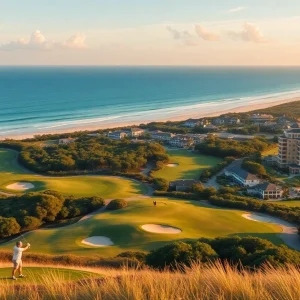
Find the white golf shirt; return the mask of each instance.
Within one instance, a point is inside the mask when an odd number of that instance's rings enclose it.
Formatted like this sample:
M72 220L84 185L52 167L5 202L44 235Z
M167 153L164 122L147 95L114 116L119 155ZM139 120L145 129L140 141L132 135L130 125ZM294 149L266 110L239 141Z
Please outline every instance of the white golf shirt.
M13 261L20 262L22 258L22 253L24 250L24 248L20 248L16 246L14 246L13 251L14 249L13 260Z

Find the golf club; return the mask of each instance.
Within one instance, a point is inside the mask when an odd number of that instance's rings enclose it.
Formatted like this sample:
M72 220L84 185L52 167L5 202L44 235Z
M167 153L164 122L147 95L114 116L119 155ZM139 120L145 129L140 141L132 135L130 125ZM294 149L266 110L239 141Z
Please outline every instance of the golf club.
M28 244L30 244L28 242L22 233L20 233L24 241Z

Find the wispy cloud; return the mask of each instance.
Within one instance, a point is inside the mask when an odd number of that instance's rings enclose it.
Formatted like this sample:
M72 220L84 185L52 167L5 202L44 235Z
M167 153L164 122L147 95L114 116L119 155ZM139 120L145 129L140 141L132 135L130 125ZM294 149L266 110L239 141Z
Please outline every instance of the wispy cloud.
M72 36L65 41L61 42L51 41L46 39L42 32L36 29L31 35L29 39L23 38L18 39L20 40L12 41L6 44L0 45L0 50L5 50L9 51L18 50L43 50L41 51L49 50L58 49L56 48L65 49L83 49L87 48L85 42L85 38L82 34L78 33Z
M234 13L242 11L246 9L247 9L247 7L239 6L237 7L235 7L228 10L227 13Z
M232 31L228 32L229 37L234 40L240 40L248 42L260 43L264 43L268 42L268 40L261 31L260 29L253 24L249 23L245 23L243 26L243 30L238 32Z
M198 44L198 42L196 39L196 37L191 34L186 30L178 30L170 26L167 26L166 28L173 38L174 39L183 41L183 43L189 46L194 46Z
M219 41L220 39L220 35L216 33L206 30L206 29L199 25L195 25L195 30L197 35L201 38L206 41Z

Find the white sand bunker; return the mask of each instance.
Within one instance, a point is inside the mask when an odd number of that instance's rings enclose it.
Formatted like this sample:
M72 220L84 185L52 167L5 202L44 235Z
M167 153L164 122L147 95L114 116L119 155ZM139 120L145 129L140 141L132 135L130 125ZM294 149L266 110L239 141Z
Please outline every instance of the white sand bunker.
M165 225L151 224L146 224L142 226L142 229L148 232L154 233L165 234L178 234L182 232L182 230L178 228L173 227Z
M92 236L94 237L89 237L83 240L82 239L82 243L90 246L99 247L105 247L114 245L110 238L102 236Z
M32 183L26 182L18 182L11 184L7 186L6 185L6 189L14 190L18 190L23 191L34 188L34 185Z
M178 163L171 163L167 164L167 167L177 167L178 165Z

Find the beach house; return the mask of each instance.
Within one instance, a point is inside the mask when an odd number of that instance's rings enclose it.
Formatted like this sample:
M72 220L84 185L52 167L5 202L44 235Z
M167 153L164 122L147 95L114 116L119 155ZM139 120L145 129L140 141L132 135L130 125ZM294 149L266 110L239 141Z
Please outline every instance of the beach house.
M175 136L175 134L167 132L163 132L158 130L156 131L150 132L152 138L159 141L170 141L171 138Z
M259 198L267 200L268 199L281 199L283 194L283 190L281 186L276 185L272 183L267 182L263 182L263 183L257 185L247 190L248 193L259 197Z
M182 191L187 191L191 189L194 184L198 184L201 182L193 179L181 179L179 180L172 181L169 183L169 187L171 190Z
M113 132L109 132L107 136L108 136L108 138L115 140L120 140L128 136L128 133L124 131L111 131Z
M255 175L245 170L241 167L243 160L239 159L240 160L236 160L224 170L224 174L238 184L244 187L252 187L256 185L260 184L261 180Z

